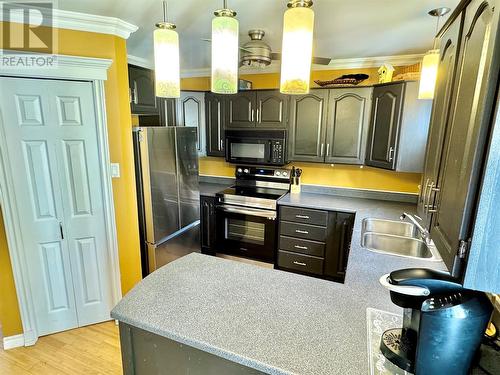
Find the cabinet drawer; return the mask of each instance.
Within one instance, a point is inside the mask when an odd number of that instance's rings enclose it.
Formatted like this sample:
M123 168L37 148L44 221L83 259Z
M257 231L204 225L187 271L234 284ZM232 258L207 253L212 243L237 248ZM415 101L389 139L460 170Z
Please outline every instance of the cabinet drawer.
M295 238L284 236L280 236L280 243L279 247L281 250L285 250L303 254L316 256L320 257L324 257L325 245L324 243L302 239Z
M291 207L281 206L280 217L282 220L307 224L314 225L327 226L328 212L326 211L315 210Z
M306 255L298 254L280 250L278 253L278 267L283 268L295 270L319 275L323 275L323 259L321 258Z
M280 221L280 234L282 235L294 237L314 240L319 241L325 241L327 232L327 228L317 226L295 223L292 222Z

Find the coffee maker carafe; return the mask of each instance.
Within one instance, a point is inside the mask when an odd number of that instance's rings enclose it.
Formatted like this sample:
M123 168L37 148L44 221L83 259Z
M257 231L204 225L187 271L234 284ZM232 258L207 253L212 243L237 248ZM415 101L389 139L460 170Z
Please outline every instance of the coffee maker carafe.
M416 375L432 375L443 374L464 375L468 374L475 354L481 343L481 339L489 321L492 311L492 305L484 293L466 289L447 273L421 268L413 268L395 271L380 278L380 283L389 290L392 302L404 308L403 327L386 330L381 339L380 348L384 356L397 366Z

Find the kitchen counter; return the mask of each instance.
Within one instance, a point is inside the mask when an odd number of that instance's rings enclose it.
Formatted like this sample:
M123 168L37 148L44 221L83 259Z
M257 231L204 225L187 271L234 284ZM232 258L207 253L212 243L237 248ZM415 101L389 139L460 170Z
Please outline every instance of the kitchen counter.
M269 374L368 374L366 307L401 313L400 309L390 302L389 293L377 283L380 276L393 270L411 267L424 267L444 269L444 263L410 259L371 252L360 246L361 220L366 217L397 219L402 211L415 212L415 206L392 202L302 193L283 197L278 204L356 212L356 216L345 282L342 284L282 271L261 268L256 266L200 254L191 254L165 266L150 275L129 292L113 310L111 316L125 323Z

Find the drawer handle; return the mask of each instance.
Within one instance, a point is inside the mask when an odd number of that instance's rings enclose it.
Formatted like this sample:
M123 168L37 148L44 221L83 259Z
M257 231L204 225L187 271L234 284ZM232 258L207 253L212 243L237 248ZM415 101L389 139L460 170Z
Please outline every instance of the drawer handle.
M294 247L298 249L307 250L308 248L309 247L298 245L294 245Z
M309 234L309 233L308 231L296 229L295 232L298 233L305 234Z
M302 215L298 214L296 216L295 214L296 218L305 219L310 219L310 217L306 215Z
M306 266L307 264L302 262L294 261L293 260L293 264L302 266Z

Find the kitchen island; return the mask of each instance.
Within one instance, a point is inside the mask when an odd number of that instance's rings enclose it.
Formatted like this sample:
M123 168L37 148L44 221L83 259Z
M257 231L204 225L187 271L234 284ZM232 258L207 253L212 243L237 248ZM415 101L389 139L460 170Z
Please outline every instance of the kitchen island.
M349 209L356 212L356 216L345 282L341 284L282 271L268 269L200 254L191 254L160 268L137 285L112 311L112 317L120 321L120 326L125 374L161 373L170 374L254 374L258 373L279 374L368 374L366 311L368 307L395 312L401 311L390 302L389 293L378 284L378 277L395 269L414 267L445 268L442 263L398 257L371 252L360 246L361 220L366 217L397 219L402 211L414 212L414 205L366 199L348 198L314 194L303 194L292 197L285 197L280 204L330 209Z

